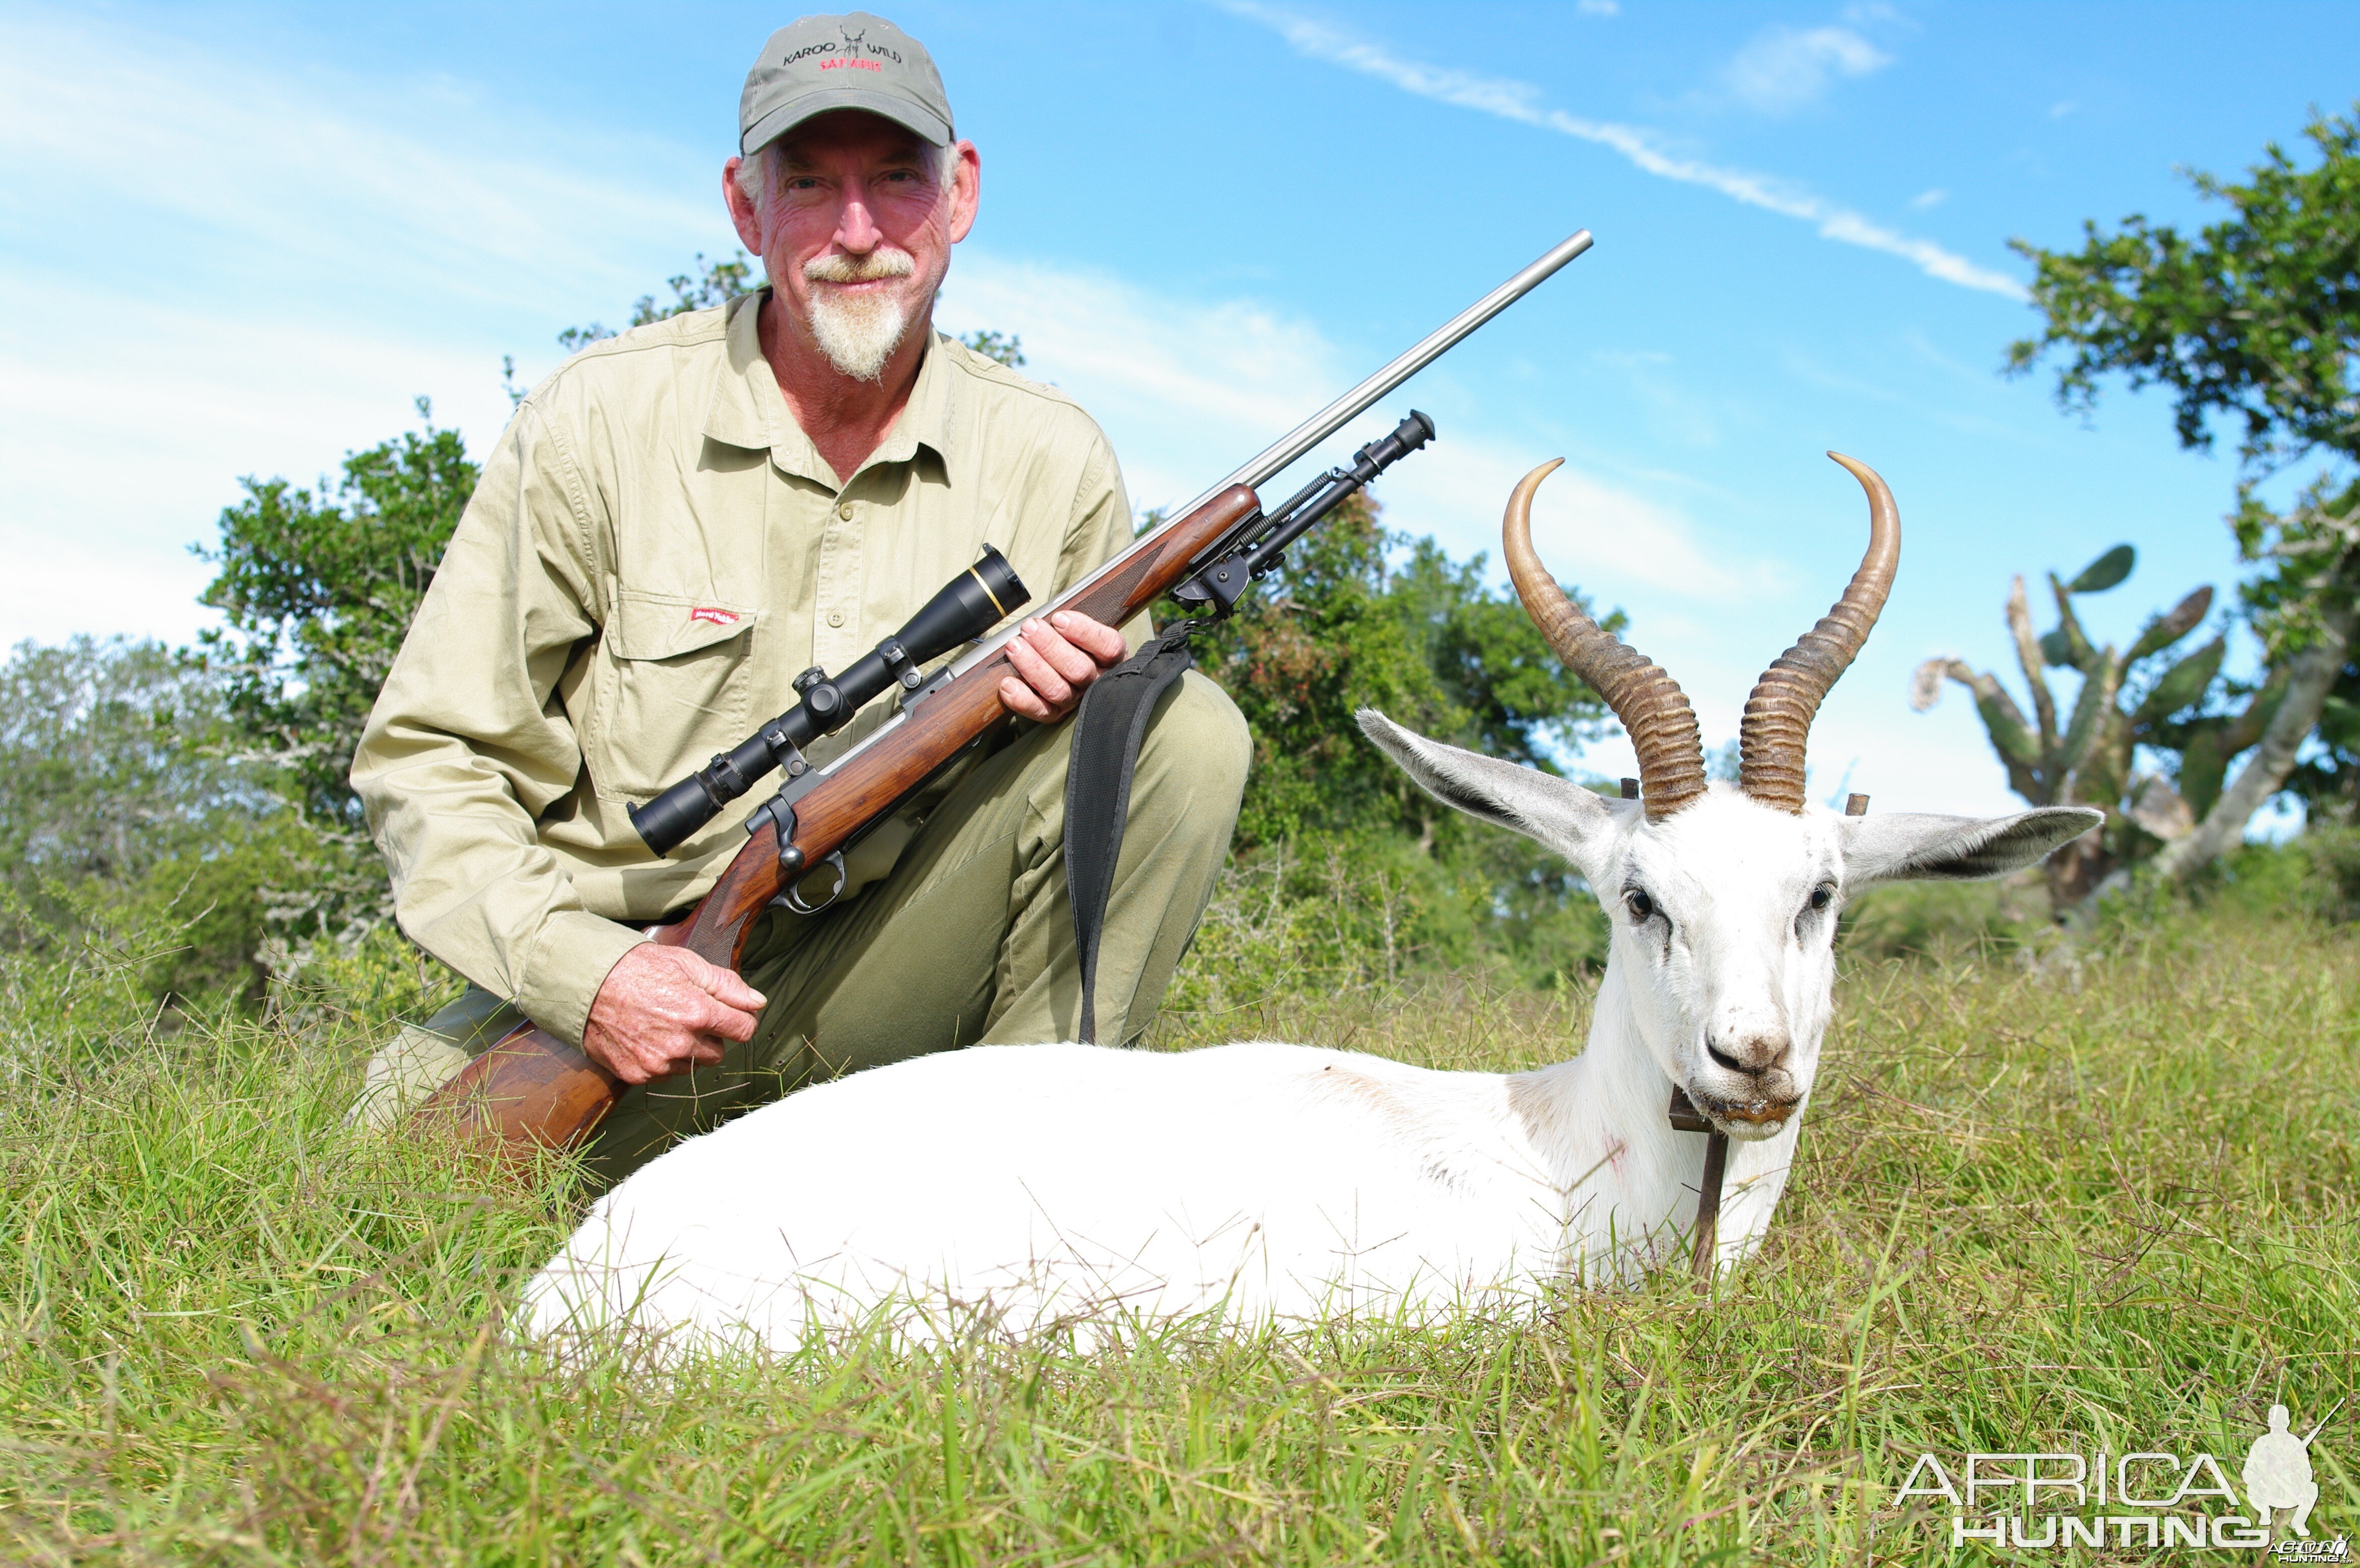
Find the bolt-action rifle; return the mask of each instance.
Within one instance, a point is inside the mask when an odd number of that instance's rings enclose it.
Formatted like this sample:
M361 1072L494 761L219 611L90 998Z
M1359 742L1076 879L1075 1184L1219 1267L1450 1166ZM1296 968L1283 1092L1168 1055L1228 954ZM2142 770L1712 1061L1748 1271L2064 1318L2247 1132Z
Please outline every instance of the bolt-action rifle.
M997 690L1012 671L1005 651L1029 594L1000 554L987 546L983 558L942 590L899 631L836 675L809 669L794 682L798 704L629 815L653 853L666 854L774 773L783 783L745 822L749 840L686 917L649 930L655 942L684 947L714 964L736 968L754 917L773 905L809 915L827 906L844 885L843 851L1008 715ZM1564 240L1045 607L1121 626L1168 595L1193 616L1226 617L1254 582L1277 568L1287 547L1350 496L1436 433L1432 421L1415 411L1388 435L1360 449L1349 466L1329 469L1274 510L1264 511L1255 489L1591 246L1586 230ZM501 1038L429 1099L421 1114L461 1114L508 1145L568 1147L587 1135L614 1106L623 1086L577 1047L530 1024ZM812 763L803 750L889 692L900 695L901 709L858 744L824 766ZM969 650L928 678L923 665L978 638Z

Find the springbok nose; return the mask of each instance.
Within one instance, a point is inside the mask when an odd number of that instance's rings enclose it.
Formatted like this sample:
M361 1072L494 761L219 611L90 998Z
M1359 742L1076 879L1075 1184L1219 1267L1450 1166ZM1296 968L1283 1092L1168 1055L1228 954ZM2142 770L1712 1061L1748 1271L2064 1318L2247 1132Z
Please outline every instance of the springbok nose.
M1743 1030L1708 1035L1706 1043L1708 1053L1717 1064L1732 1072L1758 1078L1784 1064L1791 1049L1791 1037L1782 1030Z

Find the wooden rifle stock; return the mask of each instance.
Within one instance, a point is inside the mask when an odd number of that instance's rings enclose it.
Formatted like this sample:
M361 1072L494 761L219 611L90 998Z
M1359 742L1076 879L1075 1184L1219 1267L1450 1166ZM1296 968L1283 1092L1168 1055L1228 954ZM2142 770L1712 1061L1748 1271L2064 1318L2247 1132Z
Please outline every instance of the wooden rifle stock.
M684 947L713 964L736 969L751 923L791 883L884 814L1006 715L998 686L1011 669L1003 648L963 673L852 755L843 758L793 802L793 850L802 852L792 876L783 866L776 829L764 822L686 918L650 932L660 944ZM452 1118L511 1149L568 1148L589 1135L611 1110L626 1086L577 1047L529 1023L496 1042L423 1103L421 1117ZM1136 543L1114 562L1041 612L1073 610L1113 627L1127 623L1186 578L1206 553L1259 510L1255 490L1233 484L1181 519Z

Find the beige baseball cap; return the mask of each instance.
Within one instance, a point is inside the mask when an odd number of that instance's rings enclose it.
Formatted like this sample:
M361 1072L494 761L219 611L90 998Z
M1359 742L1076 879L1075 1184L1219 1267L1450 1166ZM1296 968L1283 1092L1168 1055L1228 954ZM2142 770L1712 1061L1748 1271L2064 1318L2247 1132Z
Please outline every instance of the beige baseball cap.
M770 36L748 73L741 100L741 153L748 155L811 117L841 108L868 111L901 125L933 146L946 146L955 139L951 112L939 73L925 48L889 21L863 11L842 15L804 16Z

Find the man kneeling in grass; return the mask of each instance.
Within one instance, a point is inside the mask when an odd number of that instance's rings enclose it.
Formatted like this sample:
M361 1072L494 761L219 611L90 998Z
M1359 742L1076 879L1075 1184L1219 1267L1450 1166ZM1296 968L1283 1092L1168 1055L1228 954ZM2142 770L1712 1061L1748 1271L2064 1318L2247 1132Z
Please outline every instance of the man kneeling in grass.
M522 402L486 469L374 709L352 771L410 936L471 981L466 995L373 1059L357 1115L388 1124L526 1018L572 1041L629 1087L588 1151L595 1174L614 1181L675 1141L819 1077L977 1042L1035 1043L1073 1037L1081 991L1062 855L1069 713L1089 682L1145 637L1066 612L1024 624L1000 696L1022 721L940 778L848 857L846 896L817 917L773 912L749 936L742 978L639 930L701 897L743 843L750 795L666 860L650 857L626 814L792 702L795 672L854 661L993 543L1037 593L1060 594L1130 542L1132 519L1106 437L1075 403L934 331L933 302L979 203L979 155L954 134L948 100L927 51L883 19L858 13L802 19L766 42L744 87L740 149L721 180L731 220L770 274L758 293L628 332L578 354ZM1126 1040L1145 1029L1208 899L1234 824L1250 751L1244 721L1219 689L1194 672L1164 696L1142 747L1102 941L1098 992L1101 1037ZM822 763L870 733L890 711L881 701L810 751Z

